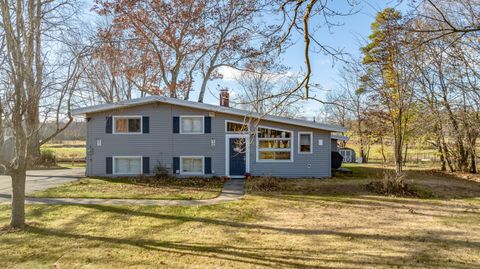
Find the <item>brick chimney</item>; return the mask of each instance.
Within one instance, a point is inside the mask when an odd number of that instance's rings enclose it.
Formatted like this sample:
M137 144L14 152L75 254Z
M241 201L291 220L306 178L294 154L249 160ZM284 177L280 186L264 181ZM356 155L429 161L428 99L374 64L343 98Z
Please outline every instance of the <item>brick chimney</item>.
M222 89L220 92L220 106L229 107L229 93L228 89Z

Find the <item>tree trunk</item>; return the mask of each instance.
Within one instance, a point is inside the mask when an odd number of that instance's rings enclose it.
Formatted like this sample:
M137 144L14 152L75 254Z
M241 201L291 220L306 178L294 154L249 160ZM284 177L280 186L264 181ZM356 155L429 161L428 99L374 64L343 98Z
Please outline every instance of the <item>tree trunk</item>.
M32 77L27 84L29 88L31 88L28 92L29 103L30 102L26 112L25 118L25 122L27 131L27 135L29 136L27 148L27 151L29 163L30 165L38 163L40 156L40 136L39 103L39 94L37 88L33 83L34 79Z
M450 157L449 149L448 148L444 137L441 138L442 142L443 153L447 164L449 168L450 172L455 172L455 170L452 164Z
M383 157L383 163L386 163L386 158L385 154L384 147L383 137L380 137L381 149L382 159Z
M204 78L202 82L201 88L199 94L198 101L199 103L203 103L205 91L206 91L206 88L210 74L208 74L208 78Z
M25 224L25 193L26 171L24 168L19 168L21 169L15 170L11 173L12 181L12 210L11 223L11 227L16 228L24 228Z
M405 143L405 149L403 161L403 166L405 166L407 162L408 152L408 143Z
M29 165L32 165L39 164L39 163L41 156L39 136L39 132L35 132L30 138L28 145L28 150L27 148L29 159Z
M440 144L438 144L438 151L440 156L441 170L442 171L446 171L446 163L444 154L442 148Z
M472 150L471 154L471 158L470 171L468 172L475 174L477 173L476 164L476 155Z

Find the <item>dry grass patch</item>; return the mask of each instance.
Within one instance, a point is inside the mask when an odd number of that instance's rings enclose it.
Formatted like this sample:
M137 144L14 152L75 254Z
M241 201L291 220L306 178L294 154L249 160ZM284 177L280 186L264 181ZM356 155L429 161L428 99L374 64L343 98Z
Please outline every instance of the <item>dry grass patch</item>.
M480 203L478 199L444 201L440 200L404 199L376 196L354 196L277 195L265 196L249 195L245 200L213 206L185 207L45 206L33 205L27 207L27 217L36 224L23 232L0 233L0 268L51 268L55 262L62 268L330 268L477 268L480 254ZM0 225L8 223L8 206L0 206Z
M363 187L372 178L365 178L356 173L352 176L327 180L277 180L283 191L261 191L251 192L242 200L218 205L189 207L34 205L27 205L27 220L34 225L21 232L0 231L0 268L51 268L56 263L61 268L299 268L355 268L359 269L376 268L478 268L480 253L480 193L474 194L477 182L453 181L450 197L432 199L400 198L368 194ZM447 183L457 179L426 173L416 173L409 178L424 186L430 184L434 191L441 194L444 190L433 182ZM0 205L0 226L8 224L9 219L9 206ZM341 194L356 187L359 191L352 194ZM365 169L360 173L371 175L374 171ZM451 197L463 195L470 198L455 199ZM305 195L309 188L315 189ZM468 193L463 187L471 188Z

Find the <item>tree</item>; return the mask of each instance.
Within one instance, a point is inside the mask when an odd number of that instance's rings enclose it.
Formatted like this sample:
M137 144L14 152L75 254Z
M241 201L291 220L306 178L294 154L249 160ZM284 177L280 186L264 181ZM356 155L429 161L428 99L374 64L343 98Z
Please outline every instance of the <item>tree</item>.
M311 61L310 59L312 50L316 52L331 56L334 60L341 60L344 55L343 51L332 47L327 44L320 42L320 38L315 36L315 32L310 30L322 27L332 28L341 24L334 20L339 17L347 16L355 13L356 1L345 1L347 8L336 8L331 1L307 0L278 0L278 4L284 16L284 25L286 25L286 29L284 34L277 44L279 46L287 42L294 32L298 32L302 37L304 45L304 57L306 70L302 78L291 91L296 93L305 90L304 95L306 99L310 99L309 90L311 86L310 81L312 73ZM311 26L312 17L320 17L321 24Z
M297 82L296 77L290 76L285 76L281 73L270 73L264 69L258 69L254 71L243 72L237 81L240 86L240 92L236 95L233 103L238 106L250 111L259 113L263 115L271 115L289 117L295 117L299 115L300 109L298 102L304 98L300 95L289 95L289 91Z
M34 154L30 145L37 143L44 143L63 130L72 119L69 112L72 93L76 86L78 79L77 51L72 49L70 54L62 55L69 60L64 69L57 69L45 72L45 54L44 50L46 29L62 32L69 18L64 17L66 10L62 13L59 9L70 6L66 1L46 1L34 0L10 2L4 0L0 0L0 11L1 21L0 25L4 32L5 47L3 51L7 65L4 71L5 76L2 90L5 97L2 120L4 125L3 127L11 133L13 141L12 152L8 152L13 158L2 158L2 163L7 167L7 173L12 177L12 208L11 227L22 228L25 224L25 189L26 171L29 159ZM54 106L55 113L52 117L48 108L45 113L46 119L57 118L56 130L39 142L39 127L35 122L39 121L39 110L40 105L48 107ZM51 99L41 99L44 89L57 90ZM64 127L58 119L63 116L62 108L70 119ZM56 43L53 47L57 48L62 43ZM76 57L69 58L72 54Z
M369 146L365 124L368 100L365 90L365 85L363 85L362 77L364 73L363 67L362 67L360 62L352 59L350 62L344 65L340 72L340 80L338 83L338 87L344 91L339 100L333 102L336 103L343 99L342 106L350 112L352 119L352 131L358 136L360 147L360 156L363 162L368 162L367 149ZM340 126L348 126L343 124Z
M162 0L111 1L96 1L95 10L101 15L113 17L111 27L100 31L101 40L104 45L122 49L115 49L110 56L119 62L123 61L124 69L119 71L126 73L128 78L132 80L139 74L147 74L147 84L138 88L151 94L166 95L175 98L189 99L195 77L199 74L202 80L198 101L202 103L208 81L219 77L217 70L223 66L228 66L241 69L251 59L256 57L273 46L270 42L257 39L255 43L250 41L255 37L260 37L259 33L263 28L255 21L264 5L263 1L231 0L227 1L183 0L166 1Z
M421 43L424 44L440 39L451 36L455 39L467 38L472 35L480 32L480 18L478 15L480 12L480 2L468 0L438 0L434 1L430 0L422 0L411 13L411 19L415 21L421 20L427 23L408 25L407 30L422 34L424 38Z
M408 49L403 41L405 37L402 31L402 17L399 12L391 8L388 8L377 14L375 22L372 23L372 33L369 37L371 43L362 48L364 55L363 63L368 67L368 72L365 77L368 82L370 90L373 91L372 101L375 101L376 109L383 111L388 115L388 120L390 124L394 143L394 154L397 174L401 174L403 165L404 155L403 148L409 121L410 121L413 95L413 87L412 83L415 70L407 61L408 55L406 55Z

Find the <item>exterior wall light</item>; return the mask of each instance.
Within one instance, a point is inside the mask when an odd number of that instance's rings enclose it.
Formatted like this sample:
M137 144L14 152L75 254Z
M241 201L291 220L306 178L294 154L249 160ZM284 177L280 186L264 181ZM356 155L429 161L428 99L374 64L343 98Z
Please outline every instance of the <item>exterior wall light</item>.
M210 145L213 149L214 148L216 143L216 142L215 138L211 138Z

